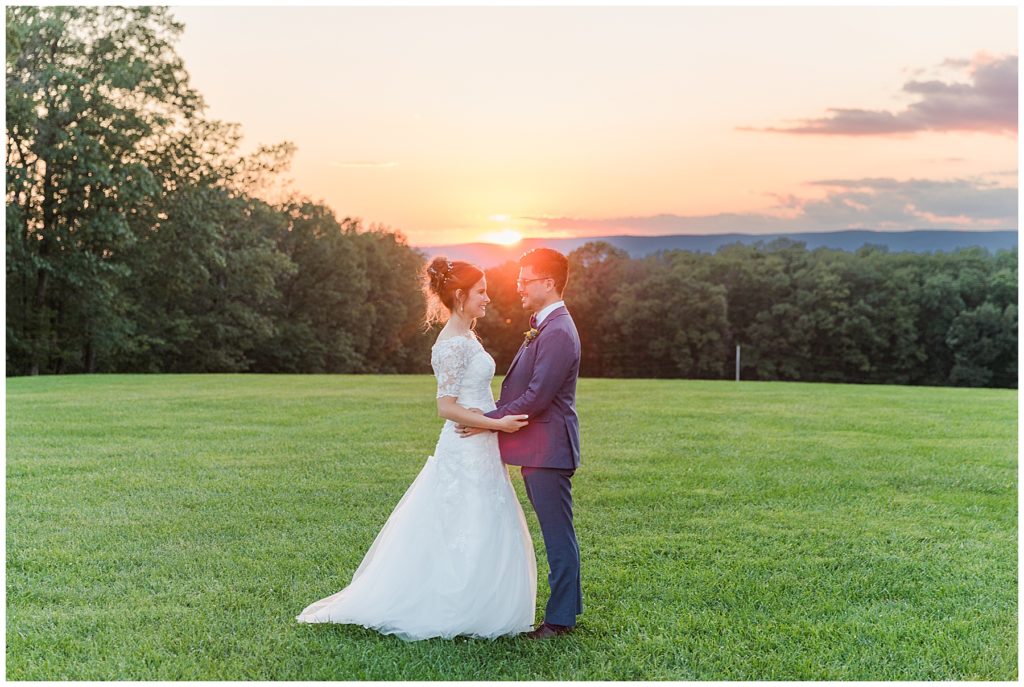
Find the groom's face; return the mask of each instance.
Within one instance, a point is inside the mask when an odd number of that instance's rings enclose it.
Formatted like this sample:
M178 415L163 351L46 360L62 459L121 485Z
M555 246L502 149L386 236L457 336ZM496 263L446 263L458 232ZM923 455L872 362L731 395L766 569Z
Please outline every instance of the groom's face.
M543 278L536 274L532 266L521 267L517 283L517 289L524 309L530 312L536 312L543 308L547 299L551 282L550 278Z

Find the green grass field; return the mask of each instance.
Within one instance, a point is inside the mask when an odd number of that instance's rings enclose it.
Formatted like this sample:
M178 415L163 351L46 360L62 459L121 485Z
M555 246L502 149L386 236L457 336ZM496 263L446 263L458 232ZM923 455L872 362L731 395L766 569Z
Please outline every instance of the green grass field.
M581 379L578 404L583 430L583 463L573 482L586 609L576 634L554 641L455 639L407 643L355 626L299 626L293 618L305 605L345 586L379 529L434 447L441 423L434 414L434 380L427 376L106 375L7 379L6 497L7 678L17 680L250 680L740 680L1014 680L1017 676L1017 391L806 384ZM512 473L537 546L540 575L538 609L547 601L546 566L538 527L515 468Z

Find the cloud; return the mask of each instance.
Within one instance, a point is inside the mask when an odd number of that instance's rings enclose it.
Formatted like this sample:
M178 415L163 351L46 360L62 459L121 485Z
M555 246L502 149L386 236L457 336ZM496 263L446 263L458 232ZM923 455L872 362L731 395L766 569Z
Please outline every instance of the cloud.
M740 231L746 233L772 233L779 230L778 218L767 215L731 213L723 213L715 215L698 215L686 216L667 214L600 219L572 218L568 217L524 218L534 221L539 221L546 233L551 230L565 232L569 235L623 233L627 234L654 235L699 233L727 233Z
M641 235L744 233L758 234L859 229L903 231L918 229L1015 229L1017 225L1017 188L1001 186L987 179L978 178L938 180L876 178L856 179L830 179L811 182L807 185L824 190L824 198L800 198L796 196L776 196L775 213L723 213L712 215L685 215L665 214L616 218L530 217L526 219L540 223L545 231L559 231L579 235L636 234Z
M335 161L330 163L330 167L351 168L388 168L398 166L398 162L385 162L363 161Z
M920 228L916 225L953 225L959 228L996 228L1016 227L1017 207L1017 189L999 186L992 182L979 179L897 181L893 179L880 178L875 179L815 181L812 185L831 188L826 199L807 202L802 207L802 218L810 220L858 222L870 221L880 228L899 227Z
M802 120L800 125L792 127L737 127L741 130L807 135L870 136L909 134L925 131L968 131L1015 135L1017 131L1018 109L1018 59L1016 55L994 58L981 54L972 61L947 59L941 67L969 71L970 83L948 83L939 80L909 81L903 86L903 92L919 98L901 112L830 108L826 117Z

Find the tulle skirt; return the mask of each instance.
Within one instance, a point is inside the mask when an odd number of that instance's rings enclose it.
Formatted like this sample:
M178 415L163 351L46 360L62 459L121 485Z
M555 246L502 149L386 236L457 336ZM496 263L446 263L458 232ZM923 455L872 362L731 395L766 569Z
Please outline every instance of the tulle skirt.
M466 439L456 438L447 425L438 445L377 536L346 588L308 606L296 619L303 623L335 623L356 624L409 641L458 635L491 638L530 631L534 618L537 580L535 554L525 519L505 466L500 461L495 434L487 433Z

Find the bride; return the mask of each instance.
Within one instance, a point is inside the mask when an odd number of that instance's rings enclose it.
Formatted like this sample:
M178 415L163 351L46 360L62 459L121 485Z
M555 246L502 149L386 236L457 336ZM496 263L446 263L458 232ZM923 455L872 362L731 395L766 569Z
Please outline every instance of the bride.
M527 425L527 415L511 415L495 421L480 413L496 408L490 386L496 365L472 331L475 319L484 315L488 300L484 273L470 263L435 258L426 270L427 324L449 317L432 349L431 362L438 382L437 413L446 420L434 451L377 536L346 588L308 606L296 619L302 623L353 623L410 641L460 635L489 638L531 631L533 625L537 582L534 550L524 515L499 452L497 434L487 431L465 439L455 434L455 423L512 433Z

